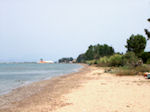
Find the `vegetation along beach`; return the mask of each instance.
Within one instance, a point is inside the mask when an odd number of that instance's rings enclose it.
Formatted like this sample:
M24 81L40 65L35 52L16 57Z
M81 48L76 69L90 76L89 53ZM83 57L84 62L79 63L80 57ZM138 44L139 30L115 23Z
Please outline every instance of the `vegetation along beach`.
M118 0L99 0L101 1L93 0L54 0L56 1L48 0L12 0L1 0L0 3L0 81L0 112L150 112L150 17L149 13L150 5L150 0L144 0L140 1L136 0L128 0L124 1Z

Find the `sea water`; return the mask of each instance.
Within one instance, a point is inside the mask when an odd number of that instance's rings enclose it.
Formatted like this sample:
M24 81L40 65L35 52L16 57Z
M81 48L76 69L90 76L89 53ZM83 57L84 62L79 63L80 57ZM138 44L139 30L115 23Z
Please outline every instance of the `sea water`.
M11 91L11 90L21 86L27 84L38 81L42 80L49 79L52 77L70 73L78 71L82 66L78 64L46 64L28 63L11 63L7 64L0 64L0 95L5 94Z

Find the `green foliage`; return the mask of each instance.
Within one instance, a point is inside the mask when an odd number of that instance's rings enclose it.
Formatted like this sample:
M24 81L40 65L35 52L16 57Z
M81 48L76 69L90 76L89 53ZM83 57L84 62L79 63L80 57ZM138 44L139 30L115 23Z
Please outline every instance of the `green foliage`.
M101 66L122 66L123 64L122 55L118 54L115 54L109 57L106 57L106 56L99 59L98 61L98 65Z
M149 31L146 29L145 28L145 32L148 38L149 41L150 38L150 31ZM150 18L148 20L150 23Z
M85 54L80 54L77 58L76 62L80 63L84 63L86 60L86 58Z
M94 46L90 45L88 49L85 54L86 56L86 58L87 60L98 59L101 57L105 56L109 56L113 54L114 53L114 49L110 46L106 45L107 44L101 45L98 44Z
M109 66L109 57L103 56L105 57L100 58L97 62L98 65L101 66Z
M150 67L146 65L141 65L143 66L139 66L135 67L135 72L136 70L139 74L139 72L145 73L143 72L150 72Z
M95 58L94 57L95 47L91 45L90 45L88 49L85 54L87 60L91 60Z
M150 52L143 52L140 57L140 59L141 57L143 61L145 64L148 60L149 58L150 60Z
M138 65L138 61L139 61L138 57L136 56L134 52L128 52L124 55L123 56L123 65L131 66L135 66Z
M95 46L95 54L94 58L98 58L97 59L101 57L108 56L110 56L114 54L114 49L112 47L105 44L103 45L99 45L99 44Z
M126 68L122 67L118 68L115 70L114 69L115 72L114 73L120 76L129 75L129 76L134 75L141 75L145 72L150 72L150 67L146 65L141 65L143 66L131 67Z
M142 66L133 67L129 66L131 67L127 66L119 67L111 68L111 71L114 71L112 73L116 74L120 76L126 76L126 75L130 76L137 75L141 75L145 72L150 72L150 66L144 65L140 65Z
M101 57L106 56L110 56L114 54L114 49L112 47L105 44L103 45L98 44L96 45L92 46L94 45L90 45L88 49L84 54L80 54L77 59L77 62L85 62L89 60L99 59Z
M148 39L146 40L149 40L150 38L150 30L149 32L146 28L145 30L145 34L147 35Z
M70 63L68 62L73 61L73 58L71 57L67 58L63 58L59 59L59 63Z
M123 56L119 54L114 54L116 55L111 56L109 59L110 66L123 66Z
M89 65L97 64L97 60L89 60L91 61L87 61L85 62Z
M140 65L138 62L139 62L139 60L135 55L133 52L129 52L124 55L119 54L115 54L109 57L106 57L106 56L99 59L97 62L99 66L111 66L109 67L116 66L127 66L134 67Z
M146 63L146 64L150 64L150 58L149 58Z
M125 47L127 48L127 52L133 52L137 55L135 56L140 56L141 53L145 51L144 50L146 46L146 38L144 36L140 35L130 35L132 36L128 39L127 40L127 45Z

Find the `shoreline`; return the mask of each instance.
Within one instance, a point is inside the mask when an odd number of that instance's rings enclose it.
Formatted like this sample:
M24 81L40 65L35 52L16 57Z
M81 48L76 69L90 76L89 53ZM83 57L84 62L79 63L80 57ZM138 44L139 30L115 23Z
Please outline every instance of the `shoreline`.
M73 71L69 73L59 74L58 76L54 76L46 77L42 79L34 80L36 81L31 81L23 83L22 84L17 86L13 88L11 88L11 89L1 93L0 96L3 96L9 94L13 91L19 88L21 88L25 86L27 86L33 83L40 82L40 81L49 80L53 78L58 77L65 75L67 75L81 71L79 70L83 68L84 68L84 64L77 64L82 66L81 67L81 68L74 69ZM13 63L12 62L12 64L13 64ZM75 64L76 64L76 63L75 62Z
M79 64L81 63L77 64L79 63L73 63L76 64L81 65L81 67L73 70L73 71L69 73L65 73L54 76L51 76L40 79L33 81L29 81L22 83L22 84L12 88L4 92L0 93L0 96L3 96L9 94L13 91L19 88L26 87L24 86L32 85L34 83L42 81L49 80L53 78L58 77L65 75L67 75L81 71L79 70L85 67L83 66L86 64ZM23 64L22 62L21 64ZM13 64L13 63L12 62L12 64ZM20 64L20 63L19 62L19 64Z
M18 104L22 103L31 97L36 95L41 94L41 92L45 91L45 90L49 84L51 87L48 89L53 90L54 87L58 85L61 80L65 78L70 77L73 75L79 74L86 71L87 70L85 70L88 65L83 64L79 64L82 65L82 68L79 68L79 70L75 72L67 74L65 74L58 76L53 77L49 79L40 80L35 82L29 83L31 84L24 85L20 87L13 89L9 92L5 94L1 95L0 96L0 112L4 112L2 111L9 112L14 112L15 110L15 112L18 110L11 109L18 106Z
M105 72L104 68L97 67L85 65L79 72L77 72L53 78L49 80L38 82L34 84L29 87L23 88L17 92L12 98L14 98L16 102L7 103L6 102L6 106L0 107L0 112L100 112L98 111L107 112L150 112L149 102L150 104L150 88L149 90L150 84L150 80L146 79L142 76L118 76L114 74L106 73ZM16 95L24 96L23 99L16 101ZM33 95L25 96L32 92L36 92ZM9 102L12 99L8 99ZM2 101L0 97L0 102Z

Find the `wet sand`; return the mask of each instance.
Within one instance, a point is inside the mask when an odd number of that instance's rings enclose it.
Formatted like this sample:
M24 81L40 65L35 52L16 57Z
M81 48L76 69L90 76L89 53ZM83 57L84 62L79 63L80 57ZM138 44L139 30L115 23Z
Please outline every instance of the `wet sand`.
M37 82L27 86L19 88L8 94L0 97L0 112L150 112L150 105L149 107L150 101L150 80L145 79L143 76L117 76L114 74L104 73L104 69L102 68L93 67L85 66L83 69L76 73L71 74L53 78L49 80Z

